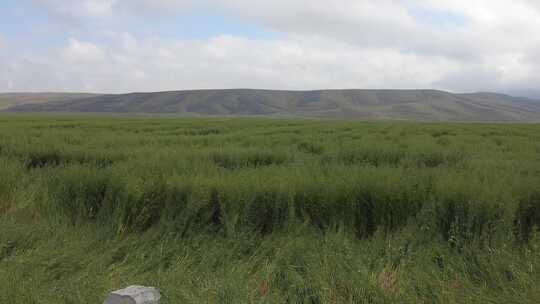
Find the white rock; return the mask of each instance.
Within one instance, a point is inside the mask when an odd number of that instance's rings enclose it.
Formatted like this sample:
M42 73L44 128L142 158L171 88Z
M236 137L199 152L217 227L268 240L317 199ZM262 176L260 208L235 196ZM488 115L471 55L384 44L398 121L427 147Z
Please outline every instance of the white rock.
M130 286L126 288L112 292L102 304L158 304L161 297L160 293L157 289L153 287L135 286Z

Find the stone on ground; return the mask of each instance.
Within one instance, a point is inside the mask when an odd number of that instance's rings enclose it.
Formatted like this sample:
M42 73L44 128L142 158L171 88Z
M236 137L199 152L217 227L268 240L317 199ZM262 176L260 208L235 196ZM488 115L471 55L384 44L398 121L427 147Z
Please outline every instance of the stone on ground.
M107 298L103 304L158 304L161 297L160 293L157 289L153 287L137 286L130 286L122 290L113 291Z

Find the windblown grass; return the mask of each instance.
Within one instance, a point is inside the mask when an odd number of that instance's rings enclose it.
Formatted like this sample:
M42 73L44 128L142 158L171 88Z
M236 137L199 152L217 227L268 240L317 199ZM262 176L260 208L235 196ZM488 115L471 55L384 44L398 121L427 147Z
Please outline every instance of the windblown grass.
M134 118L0 116L0 284L0 303L99 303L109 290L131 284L151 284L163 289L166 303L384 303L394 302L455 303L539 303L540 259L538 232L540 225L540 125L374 123L303 120Z

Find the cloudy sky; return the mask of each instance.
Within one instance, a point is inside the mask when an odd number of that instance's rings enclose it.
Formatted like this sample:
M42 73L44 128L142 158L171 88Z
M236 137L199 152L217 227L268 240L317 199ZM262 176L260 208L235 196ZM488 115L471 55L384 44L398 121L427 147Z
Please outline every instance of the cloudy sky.
M540 90L540 0L530 0L279 0L0 0L0 92L15 91L64 91L119 92L214 88L320 89L333 88L383 88L402 89L433 88L459 92L492 91L534 94Z

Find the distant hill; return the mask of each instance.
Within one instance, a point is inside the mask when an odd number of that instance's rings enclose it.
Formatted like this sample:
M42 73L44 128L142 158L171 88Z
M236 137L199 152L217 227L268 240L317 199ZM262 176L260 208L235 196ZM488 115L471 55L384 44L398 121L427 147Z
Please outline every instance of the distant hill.
M12 105L5 110L12 112L74 112L115 113L163 113L193 115L208 115L291 116L337 118L382 119L396 119L430 121L540 121L540 101L494 93L457 94L435 90L330 90L308 91L287 91L240 89L229 90L198 90L143 93L90 95L66 94L46 95L12 94L6 99L5 94L0 94L0 98Z
M6 109L12 107L27 104L36 104L52 102L64 101L91 97L100 95L98 94L74 93L0 93L0 110Z

